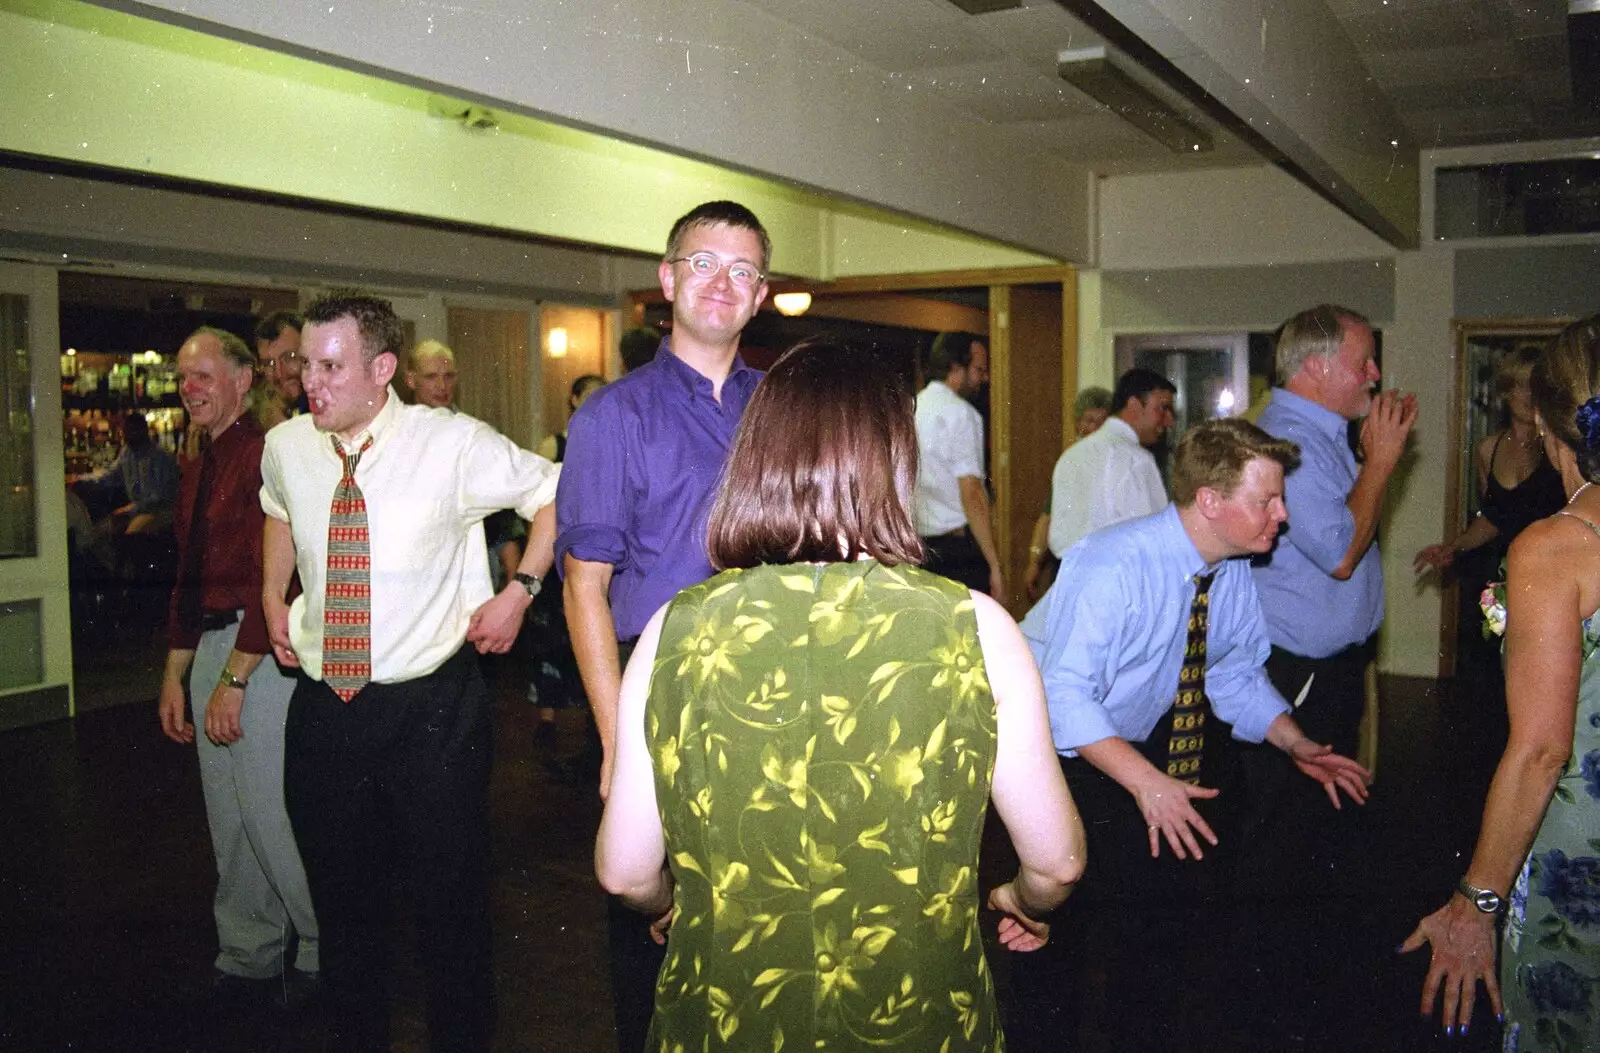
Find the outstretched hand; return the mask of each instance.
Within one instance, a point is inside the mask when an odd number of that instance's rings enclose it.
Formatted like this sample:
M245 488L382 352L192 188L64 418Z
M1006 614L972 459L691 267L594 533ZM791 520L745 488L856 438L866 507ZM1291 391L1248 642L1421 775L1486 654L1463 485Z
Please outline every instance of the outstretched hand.
M1213 847L1218 844L1218 837L1190 803L1192 799L1207 799L1216 797L1221 791L1184 782L1152 768L1149 777L1131 791L1147 823L1152 859L1159 855L1161 839L1165 839L1178 859L1203 859L1203 853L1196 833Z
M1290 758L1303 773L1321 783L1334 807L1341 809L1340 790L1358 804L1365 804L1371 779L1371 773L1353 760L1333 752L1331 746L1318 744L1308 739L1301 739L1288 750Z
M1426 943L1432 945L1432 958L1422 994L1420 1010L1424 1016L1430 1016L1442 990L1443 996L1442 1024L1447 1032L1465 1032L1472 1017L1477 995L1477 982L1482 981L1497 1016L1503 1017L1503 1006L1496 973L1494 916L1480 912L1461 896L1452 896L1451 901L1422 920L1400 948L1401 953L1413 952Z

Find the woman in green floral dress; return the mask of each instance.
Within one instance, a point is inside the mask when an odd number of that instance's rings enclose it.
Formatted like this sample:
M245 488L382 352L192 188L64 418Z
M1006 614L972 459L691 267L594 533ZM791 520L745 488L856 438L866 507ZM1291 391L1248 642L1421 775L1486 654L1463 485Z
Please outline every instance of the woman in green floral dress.
M1427 1014L1442 990L1446 1031L1466 1033L1481 979L1503 1024L1506 1053L1600 1051L1600 657L1600 489L1591 484L1600 477L1600 315L1569 326L1534 368L1531 384L1547 454L1561 474L1569 499L1566 509L1525 529L1510 549L1505 597L1505 666L1511 735L1489 792L1478 844L1460 887L1447 905L1423 920L1404 946L1407 951L1431 942L1434 955L1422 999ZM1507 913L1498 978L1495 969L1494 929L1500 913Z
M896 1049L932 1053L1004 1049L979 927L978 849L989 799L1010 831L1022 865L1016 878L990 892L1005 945L1035 949L1049 937L1040 917L1062 901L1083 870L1083 832L1053 753L1039 678L1018 628L994 601L915 567L922 549L907 512L917 462L911 399L891 372L862 354L825 342L791 349L769 372L747 408L709 526L709 554L723 573L681 593L649 622L626 672L620 701L617 762L596 851L601 884L671 929L648 1047L651 1051Z

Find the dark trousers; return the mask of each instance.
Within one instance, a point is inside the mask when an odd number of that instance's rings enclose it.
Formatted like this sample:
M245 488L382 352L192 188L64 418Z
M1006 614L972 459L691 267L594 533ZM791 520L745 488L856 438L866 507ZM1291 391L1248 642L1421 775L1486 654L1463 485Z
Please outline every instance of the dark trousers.
M654 918L628 908L618 896L607 896L608 945L618 1053L643 1053L653 1012L655 987L665 956L665 947L654 942L648 930ZM636 641L619 642L619 661L624 669L633 652Z
M1342 809L1333 809L1320 785L1298 771L1283 752L1266 743L1239 746L1247 790L1244 836L1247 867L1256 872L1255 885L1267 892L1305 892L1309 881L1329 890L1363 880L1364 871L1359 849L1363 810L1346 802ZM1310 680L1310 689L1292 716L1311 740L1331 745L1335 752L1354 759L1358 748L1358 730L1365 703L1365 672L1376 651L1375 637L1322 659L1306 658L1274 646L1265 668L1269 679L1291 704Z
M489 700L475 653L467 645L432 675L400 684L370 684L346 705L322 682L302 676L291 700L286 733L285 770L286 799L321 929L321 965L336 1018L340 1051L390 1049L389 958L393 927L392 878L403 876L417 917L418 952L426 979L430 1048L435 1051L488 1051L494 1029L495 1003L489 904L487 793L492 751Z
M922 538L926 551L923 567L931 572L949 578L973 590L987 594L990 586L989 566L981 550L968 529L964 527L951 533Z
M1297 1048L1341 1033L1354 975L1366 983L1381 972L1399 935L1378 930L1371 899L1376 862L1367 830L1367 808L1343 799L1341 809L1334 809L1320 784L1301 773L1281 751L1264 744L1240 747L1247 788L1245 828L1241 842L1240 893L1248 909L1240 937L1250 945L1246 953L1258 966L1244 999L1254 1006L1277 1005L1277 1010L1262 1015L1256 1037L1264 1048ZM1271 682L1292 704L1310 679L1311 687L1292 716L1310 738L1354 759L1365 700L1365 672L1376 651L1371 639L1319 660L1273 648L1265 669ZM1338 953L1305 953L1309 934L1338 949Z
M1234 1015L1232 853L1235 831L1230 798L1236 781L1227 769L1202 775L1201 784L1224 789L1220 797L1195 804L1219 838L1220 846L1203 845L1204 859L1178 861L1164 841L1158 859L1150 856L1147 827L1133 796L1081 758L1062 758L1062 768L1086 828L1088 863L1081 885L1053 919L1050 941L1037 952L1010 954L1013 997L1005 1018L1008 1047L1016 1053L1051 1053L1074 1048L1084 1034L1103 1035L1110 1050L1235 1050L1243 1048L1231 1028ZM1213 769L1229 768L1207 741L1206 766Z

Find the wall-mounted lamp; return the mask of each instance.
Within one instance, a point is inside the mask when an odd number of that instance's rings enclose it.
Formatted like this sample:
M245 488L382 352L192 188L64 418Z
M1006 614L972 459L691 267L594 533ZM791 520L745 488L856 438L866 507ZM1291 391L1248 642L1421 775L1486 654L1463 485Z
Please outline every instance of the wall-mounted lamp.
M792 317L804 314L812 304L812 295L808 292L786 292L773 295L773 306L783 315Z
M551 358L562 358L567 354L569 343L567 328L557 326L549 331L547 339L548 352Z

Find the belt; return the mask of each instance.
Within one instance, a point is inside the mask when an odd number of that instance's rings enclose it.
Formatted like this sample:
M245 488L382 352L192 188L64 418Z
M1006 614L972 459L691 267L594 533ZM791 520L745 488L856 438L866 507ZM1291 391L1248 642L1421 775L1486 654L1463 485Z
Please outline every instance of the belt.
M200 622L201 632L209 632L223 629L241 620L243 615L243 609L216 610L208 610L202 611Z

